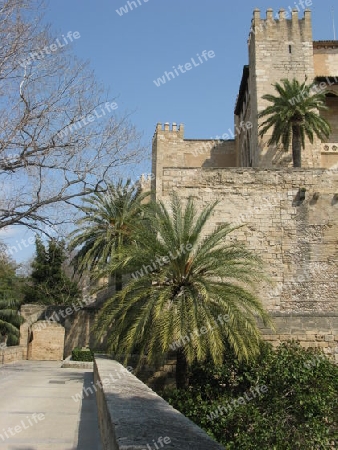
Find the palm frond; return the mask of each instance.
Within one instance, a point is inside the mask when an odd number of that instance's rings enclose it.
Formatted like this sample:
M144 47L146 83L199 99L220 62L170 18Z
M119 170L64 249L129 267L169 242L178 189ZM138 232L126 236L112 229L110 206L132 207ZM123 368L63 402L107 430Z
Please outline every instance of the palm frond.
M184 207L178 195L173 193L168 207L162 202L148 204L145 220L139 224L133 235L134 245L128 248L128 257L123 263L125 271L137 268L128 284L119 292L106 302L98 315L93 331L98 339L106 338L109 350L121 355L129 355L136 347L140 356L146 356L150 362L155 362L170 350L172 344L184 338L183 350L189 364L196 359L202 361L208 357L219 363L222 357L226 342L230 343L239 358L249 358L258 352L260 335L257 323L258 317L272 328L272 322L253 290L263 275L261 259L240 244L227 239L238 228L226 223L218 226L210 233L206 234L206 227L218 202L209 205L198 214L193 201L189 198ZM118 259L123 260L126 254L122 248L119 257L112 260L115 268ZM228 314L229 321L220 324L217 318ZM153 263L156 257L167 257L165 263Z
M285 150L288 150L293 138L293 127L299 127L301 138L301 147L305 149L305 135L312 144L315 135L322 140L329 138L331 130L330 124L324 118L319 115L319 111L328 109L325 103L325 94L318 92L314 88L314 84L299 83L297 79L282 79L280 83L276 83L273 85L279 96L268 94L262 96L262 98L270 103L265 109L258 114L258 118L266 118L260 125L259 136L264 137L272 128L272 132L267 142L268 146L282 144Z

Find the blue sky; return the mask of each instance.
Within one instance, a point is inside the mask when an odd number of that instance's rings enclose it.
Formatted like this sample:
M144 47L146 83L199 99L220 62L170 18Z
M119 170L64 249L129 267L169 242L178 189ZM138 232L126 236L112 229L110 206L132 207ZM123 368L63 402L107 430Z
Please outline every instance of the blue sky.
M296 5L304 11L298 0L289 2L280 0L228 2L222 0L135 0L138 7L121 16L115 11L128 3L124 0L51 0L46 19L51 22L55 30L63 33L77 30L82 34L73 47L77 55L90 60L98 78L111 89L112 95L119 95L119 105L135 112L133 118L147 140L151 139L157 122L185 122L186 138L207 138L221 134L233 125L233 111L243 66L248 61L247 50L247 40L254 8L259 7L264 15L267 8L272 7L276 12L282 7L287 9ZM333 39L331 10L334 0L312 0L314 40ZM215 57L159 87L152 82L172 68L189 61L204 50L214 50Z
M119 110L134 111L131 119L143 134L145 143L150 145L157 122L185 123L185 138L211 138L224 133L233 126L233 112L243 67L248 62L247 40L254 8L259 7L263 18L267 8L272 7L276 13L280 8L289 9L297 5L303 15L302 0L288 1L283 0L227 2L222 0L134 0L137 6L125 0L50 0L46 12L45 21L50 23L54 34L61 37L70 31L79 32L81 37L73 42L73 53L90 62L98 80L110 89L112 99L118 97ZM337 0L311 0L314 40L333 39L332 6L336 5L336 22L338 31L338 11ZM192 57L197 65L157 88L154 81L176 67L191 62ZM32 232L11 228L6 236L1 232L0 237L12 245L32 236ZM17 261L25 261L34 251L34 246L30 245L13 255ZM139 174L151 172L150 160L146 160L139 169ZM203 65L198 58L204 50L214 52L214 58L202 58Z

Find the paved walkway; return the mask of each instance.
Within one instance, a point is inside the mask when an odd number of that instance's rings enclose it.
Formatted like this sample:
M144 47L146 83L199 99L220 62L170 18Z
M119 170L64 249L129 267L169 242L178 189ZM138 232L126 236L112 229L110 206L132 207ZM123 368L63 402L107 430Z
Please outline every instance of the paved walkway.
M83 387L90 387L93 380L92 372L87 369L61 369L61 362L55 362L19 361L19 362L0 366L0 450L101 450L99 435L95 397L89 393L83 400L80 399ZM71 397L77 398L77 402Z

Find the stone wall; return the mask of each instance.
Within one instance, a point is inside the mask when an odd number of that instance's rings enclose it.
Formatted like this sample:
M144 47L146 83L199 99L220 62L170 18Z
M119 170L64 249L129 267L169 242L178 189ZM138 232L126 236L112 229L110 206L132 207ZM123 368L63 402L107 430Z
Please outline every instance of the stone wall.
M0 349L0 364L5 364L26 359L26 348L22 346L10 346L12 347L7 347L3 349Z
M174 122L171 126L168 122L163 126L159 123L154 134L152 148L152 171L154 178L152 181L152 187L155 188L163 183L161 179L163 167L169 166L184 167L237 167L235 140L203 139L205 140L191 139L184 139L184 125L182 124L178 127Z
M31 333L35 325L41 331L50 329L50 333L54 333L53 325L56 323L61 325L65 334L64 341L63 358L67 358L75 347L84 347L89 346L92 348L99 346L95 346L94 337L91 332L91 328L94 322L96 313L95 309L87 308L80 308L79 304L67 306L47 306L30 304L21 306L21 313L26 322L20 326L20 345L24 346L28 350L29 342L32 337ZM45 349L40 352L46 352L46 358L49 358L49 352ZM43 338L40 343L43 344ZM60 359L58 355L57 359Z
M30 324L35 322L40 316L44 308L39 305L26 305L21 307L21 314L26 321L21 325L20 330L20 342L18 346L13 346L0 349L0 364L5 364L17 361L26 360L27 358L29 334L28 332Z
M25 324L30 325L34 323L38 320L42 320L45 319L44 312L46 311L47 307L43 305L33 304L25 304L20 307L20 312L21 316L25 319Z
M315 312L313 313L296 313L292 314L280 313L273 313L272 317L276 327L276 332L274 333L270 330L264 328L261 324L261 331L264 339L276 347L282 343L291 340L297 340L303 348L320 348L330 359L338 364L338 312L334 313L325 313Z
M114 450L131 449L144 450L160 448L166 449L195 450L220 450L224 448L211 439L204 431L176 410L117 362L103 357L96 357L94 364L94 384L103 388L98 388L96 393L102 444L104 450Z
M39 321L30 326L30 337L27 352L27 360L47 361L45 360L52 361L63 360L64 350L64 343L65 331L64 327L60 324L47 321Z
M64 325L66 330L65 340L65 344L64 353L65 357L71 355L73 349L77 347L86 347L97 348L97 346L95 345L93 333L91 333L91 328L94 323L96 312L93 310L82 310L77 312L70 318L69 317L67 321Z
M224 134L224 136L218 136L213 139L186 139L184 136L184 125L180 124L178 127L175 123L171 124L167 123L163 125L158 122L153 139L154 152L163 166L172 165L191 167L236 167L235 151L234 134Z
M20 312L25 321L20 328L20 346L8 347L3 350L0 349L0 363L6 363L24 359L37 360L61 360L67 358L75 347L89 347L97 349L101 346L96 344L91 328L94 323L96 313L95 309L87 307L80 309L79 304L67 306L48 306L33 304L21 305Z
M176 190L182 198L193 197L200 210L216 199L220 201L206 230L210 231L219 223L227 222L246 225L234 232L232 239L243 242L252 250L262 257L273 284L261 283L259 293L265 305L270 311L295 312L338 312L338 248L337 233L338 211L338 171L291 169L262 170L256 169L192 169L167 167L163 169L163 187L156 192L156 197L167 200L171 190ZM305 199L301 201L302 189L306 189Z
M249 67L248 90L250 94L250 102L248 106L252 114L248 119L252 124L251 143L253 167L270 168L293 165L289 154L274 146L268 147L267 142L271 136L271 132L267 133L262 140L258 135L259 126L264 120L257 118L257 114L271 103L261 98L266 94L277 94L272 84L284 78L291 79L295 78L303 82L306 76L310 83L315 77L313 55L313 46L311 12L308 10L304 11L304 18L299 18L298 10L293 10L289 19L284 16L286 12L282 9L278 12L268 9L265 18L261 18L260 9L255 9L249 39ZM308 142L302 154L302 167L321 167L321 142L316 138L313 145Z
M317 41L313 43L314 51L314 68L316 76L338 76L338 41Z

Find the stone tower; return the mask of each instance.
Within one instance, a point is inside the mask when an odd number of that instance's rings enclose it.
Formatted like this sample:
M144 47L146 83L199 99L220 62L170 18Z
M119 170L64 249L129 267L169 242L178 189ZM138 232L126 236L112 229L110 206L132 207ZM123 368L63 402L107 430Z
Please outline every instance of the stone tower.
M328 139L322 141L315 136L312 145L306 138L305 147L302 151L302 168L307 169L325 168L335 170L338 166L338 41L313 41L311 11L306 9L300 16L299 7L290 11L282 9L278 12L268 9L265 18L261 18L260 10L254 9L248 43L249 64L244 67L235 109L234 124L235 128L230 141L228 133L208 139L185 139L183 125L157 124L153 140L153 174L157 177L153 181L153 191L160 194L162 187L163 168L206 168L251 167L265 169L293 167L291 150L285 151L281 145L268 147L267 143L271 135L272 129L263 138L259 137L260 126L264 119L258 119L258 114L271 103L261 98L266 94L278 95L273 85L285 78L291 80L295 78L301 83L305 81L317 92L325 93L328 110L319 112L330 123L332 131Z
M205 139L185 139L184 134L184 124L177 125L176 123L169 124L168 122L163 125L158 122L152 141L152 191L157 195L161 195L163 184L163 176L172 168L182 167L198 168L202 167L207 168L232 167L236 166L235 140Z
M257 118L257 114L265 108L270 103L262 99L263 94L277 94L272 84L284 78L292 79L296 78L300 83L308 79L309 84L313 82L315 78L313 48L311 14L310 10L305 10L303 18L299 18L298 10L294 9L291 14L282 9L275 16L272 9L268 9L263 20L259 9L254 10L248 44L249 56L249 65L244 67L243 76L235 112L235 120L237 127L243 121L252 123L251 129L240 135L237 143L238 161L238 166L246 166L270 168L291 165L291 154L279 148L269 148L266 144L270 135L266 135L262 140L258 135L259 127L263 120ZM321 144L318 140L313 145L307 144L303 155L303 168L320 167L320 154Z
M235 112L235 140L212 139L208 140L185 139L183 125L157 124L153 140L153 195L167 203L173 190L183 199L193 198L198 212L217 200L217 205L205 233L225 222L241 226L234 231L233 239L244 244L261 257L272 285L263 280L258 290L264 305L275 320L277 332L274 336L270 330L262 329L262 335L275 346L290 339L296 339L305 347L321 347L338 362L338 247L337 234L338 212L338 41L312 41L311 12L306 10L300 19L298 10L287 13L283 9L275 14L270 8L263 20L258 9L254 11L249 40L249 64L244 66ZM261 98L265 93L275 94L273 84L285 78L314 83L325 95L328 108L323 115L331 123L332 131L328 139L322 142L307 143L302 155L303 168L292 168L291 153L278 148L267 148L268 135L262 141L258 135L260 124L256 115L269 104Z

